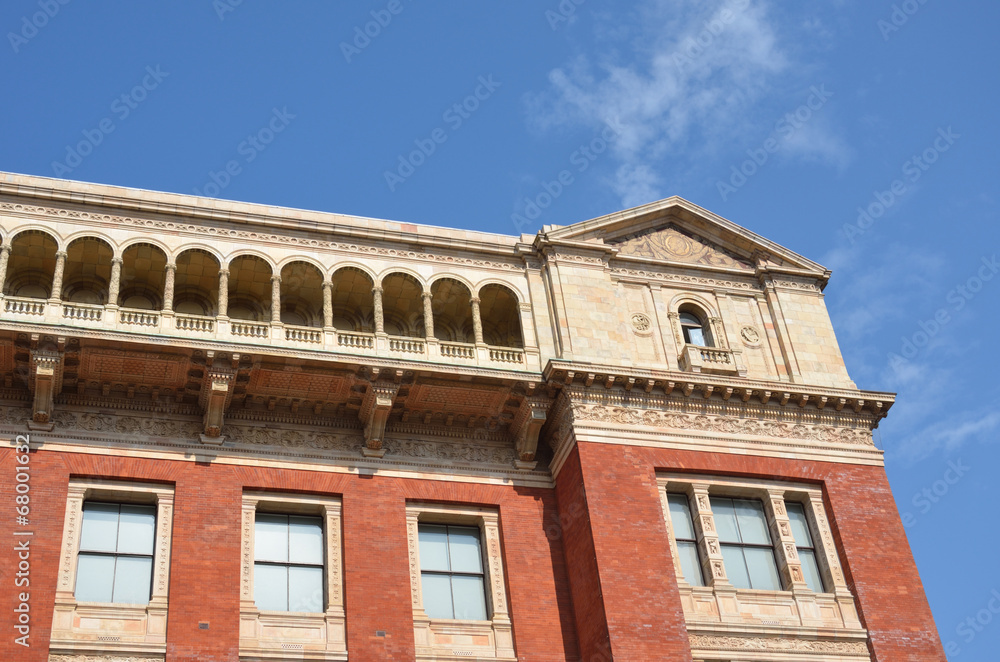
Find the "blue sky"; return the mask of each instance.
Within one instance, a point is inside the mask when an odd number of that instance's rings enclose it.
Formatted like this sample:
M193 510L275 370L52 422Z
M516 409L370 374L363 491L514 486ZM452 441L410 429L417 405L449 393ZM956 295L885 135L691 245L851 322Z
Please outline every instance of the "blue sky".
M348 3L185 0L168 3L7 0L0 9L0 80L5 90L0 170L81 180L512 234L535 231L543 224L569 224L676 193L834 269L826 298L852 376L861 388L898 390L899 400L876 433L937 623L954 660L993 660L1000 645L1000 615L981 614L1000 585L1000 535L992 473L1000 457L996 338L998 300L997 121L1000 5L983 0L675 1L573 0L433 3L381 0ZM541 195L564 170L571 175L544 210ZM962 624L979 613L987 625Z

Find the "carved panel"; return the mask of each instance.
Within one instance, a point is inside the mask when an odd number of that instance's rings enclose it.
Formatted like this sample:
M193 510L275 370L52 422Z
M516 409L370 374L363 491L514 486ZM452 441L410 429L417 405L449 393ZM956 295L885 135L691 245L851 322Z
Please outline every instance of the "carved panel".
M703 238L683 231L672 224L665 227L648 230L612 240L610 243L619 247L621 255L670 260L693 264L734 268L751 271L755 268L748 262Z
M260 368L252 373L248 391L255 395L267 395L315 400L332 401L340 399L344 396L349 385L348 381L344 376L330 373L310 372L294 369L287 370Z
M444 411L451 413L480 416L491 416L499 413L507 399L510 392L510 388L494 388L469 384L460 386L437 383L424 383L413 387L406 401L406 409Z
M827 653L868 657L868 647L863 641L835 641L804 639L788 637L755 637L721 636L690 634L689 638L691 649L708 649L732 651L763 651L788 652Z
M188 363L187 358L179 355L162 354L95 348L82 348L81 353L80 379L97 381L127 382L174 387L183 386L186 380L185 369Z

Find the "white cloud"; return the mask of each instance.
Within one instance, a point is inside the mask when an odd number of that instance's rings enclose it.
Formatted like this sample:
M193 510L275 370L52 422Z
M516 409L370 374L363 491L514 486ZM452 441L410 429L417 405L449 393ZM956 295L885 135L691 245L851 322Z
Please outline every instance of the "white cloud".
M627 42L609 49L610 54L596 60L582 55L549 73L550 89L528 99L529 116L536 128L547 129L575 126L597 127L611 119L623 128L612 149L619 166L611 184L627 207L670 194L662 189L666 175L679 176L706 155L737 144L758 147L769 135L782 115L804 102L808 94L778 111L766 111L764 123L749 117L776 83L789 87L787 79L801 74L778 45L778 30L766 0L729 0L695 3L672 0L647 0L638 7ZM781 158L806 159L843 168L851 154L825 121L813 119L788 138L783 145Z

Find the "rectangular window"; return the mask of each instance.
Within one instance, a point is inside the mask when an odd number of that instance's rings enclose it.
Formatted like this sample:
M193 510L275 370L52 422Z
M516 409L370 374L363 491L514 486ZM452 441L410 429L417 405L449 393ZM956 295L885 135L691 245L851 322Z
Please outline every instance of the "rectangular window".
M804 505L796 502L786 502L786 508L802 569L804 578L809 588L815 592L820 593L824 592L824 585L817 559L817 555L810 531Z
M323 535L322 520L318 517L262 513L257 513L255 518L254 539L254 599L259 609L269 611L306 612L314 613L323 612L324 594Z
M485 589L485 578L480 537L480 531L477 527L429 524L421 523L418 530L422 593L424 609L430 618L474 620L488 620Z
M768 590L781 590L781 584L763 505L759 500L721 497L711 497L710 503L714 515L727 576L735 587Z
M75 592L76 601L119 604L148 605L151 596L156 513L156 506L85 501L82 507L82 520Z
M697 547L697 539L691 515L688 497L683 494L676 494L670 493L668 497L670 516L679 556L679 560L685 581L694 586L704 586L705 584Z

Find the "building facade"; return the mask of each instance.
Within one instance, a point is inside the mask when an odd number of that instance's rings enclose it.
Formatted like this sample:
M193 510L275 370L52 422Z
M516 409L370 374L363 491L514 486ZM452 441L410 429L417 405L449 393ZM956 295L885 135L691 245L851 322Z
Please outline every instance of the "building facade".
M0 417L4 540L0 564L5 626L0 659L60 662L383 660L840 662L945 660L872 432L893 404L893 394L859 390L847 373L822 296L830 274L823 267L678 197L588 221L513 237L15 175L0 175Z

